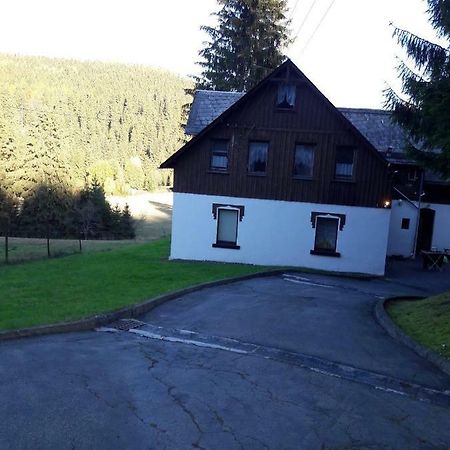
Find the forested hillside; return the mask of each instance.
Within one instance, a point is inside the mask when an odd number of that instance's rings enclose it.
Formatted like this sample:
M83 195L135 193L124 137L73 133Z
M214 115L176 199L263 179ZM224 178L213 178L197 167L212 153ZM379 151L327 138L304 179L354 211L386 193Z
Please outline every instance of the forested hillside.
M0 183L14 195L23 197L38 184L63 184L70 189L80 189L95 179L104 186L106 193L124 193L130 188L151 189L158 184L167 184L169 173L156 170L159 164L183 143L183 106L191 100L183 90L190 86L188 81L166 71L139 66L6 55L0 55Z

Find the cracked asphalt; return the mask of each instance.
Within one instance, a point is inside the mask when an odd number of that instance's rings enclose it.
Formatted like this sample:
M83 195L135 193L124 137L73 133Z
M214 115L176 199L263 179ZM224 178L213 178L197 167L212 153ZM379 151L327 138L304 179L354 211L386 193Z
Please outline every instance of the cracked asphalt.
M147 324L136 330L163 330L169 338L187 336L189 341L203 339L202 345L164 340L129 331L72 333L0 343L0 449L225 449L450 449L450 407L414 398L407 394L346 378L308 365L315 358L332 368L340 364L390 379L395 378L443 393L450 388L450 378L402 345L391 339L373 319L373 305L380 296L400 294L415 294L425 289L407 281L384 280L366 281L307 275L252 280L199 291L160 306L140 319ZM296 363L295 358L272 358L266 349L303 354L303 366ZM255 346L262 351L242 353L228 350L226 345ZM429 290L438 289L436 283L429 283ZM207 347L219 343L225 348Z

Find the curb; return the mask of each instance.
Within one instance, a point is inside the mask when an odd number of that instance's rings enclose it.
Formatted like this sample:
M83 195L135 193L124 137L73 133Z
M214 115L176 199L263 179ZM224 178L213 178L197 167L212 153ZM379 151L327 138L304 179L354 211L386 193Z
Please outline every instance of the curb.
M286 272L286 269L277 269L275 270L265 271L247 275L209 282L200 284L155 297L138 304L133 304L120 309L103 314L88 317L80 320L33 327L13 330L0 331L0 341L53 334L83 331L91 330L120 319L137 317L166 302L187 294L207 288L223 285L255 278L261 278L279 275Z
M402 296L404 297L392 297L379 300L376 304L374 310L375 316L378 322L391 337L399 341L411 349L416 353L436 366L442 371L448 375L450 375L450 361L444 358L432 350L418 343L413 339L402 331L391 319L387 313L385 307L386 303L396 300L421 300L425 297L410 296L408 297Z

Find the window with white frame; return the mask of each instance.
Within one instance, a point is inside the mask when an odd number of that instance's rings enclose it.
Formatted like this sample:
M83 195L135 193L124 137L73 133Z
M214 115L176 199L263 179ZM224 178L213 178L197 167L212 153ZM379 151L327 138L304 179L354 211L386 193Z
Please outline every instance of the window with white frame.
M336 149L335 177L339 179L349 179L353 178L354 160L355 148L348 146L338 146Z
M258 141L251 141L249 144L248 170L249 174L254 174L265 175L267 169L268 149L269 145L268 142Z
M210 168L210 169L216 171L222 171L226 172L228 169L228 140L222 139L216 139L212 141Z
M213 245L213 247L217 247L239 249L240 247L237 243L239 222L241 221L244 214L244 207L242 206L213 204L213 217L217 220L216 237L216 241Z
M305 178L311 178L313 174L314 152L314 145L308 144L297 144L295 148L294 164L294 168L293 173L294 177Z
M296 88L295 84L282 83L278 85L277 100L277 108L284 109L294 109L295 105L296 97Z
M336 252L337 240L337 236L339 220L338 218L317 217L316 222L316 232L314 248L315 251Z
M316 231L315 233L314 248L310 253L316 255L337 256L341 256L337 251L338 232L343 229L345 222L345 214L332 214L328 213L312 212L311 217L311 222Z

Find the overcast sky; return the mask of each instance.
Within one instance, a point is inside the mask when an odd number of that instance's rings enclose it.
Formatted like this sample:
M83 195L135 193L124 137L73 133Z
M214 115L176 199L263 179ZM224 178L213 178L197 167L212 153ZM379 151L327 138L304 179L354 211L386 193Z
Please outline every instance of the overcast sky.
M20 54L54 56L81 59L136 63L169 69L183 75L198 73L197 54L206 36L199 29L200 25L212 23L211 13L217 9L216 0L75 0L2 0L0 8L1 23L0 30L0 52ZM292 17L291 29L297 40L287 51L288 55L323 93L337 106L358 107L382 107L382 91L386 83L396 86L395 56L402 53L391 36L390 22L429 38L433 36L425 14L426 1L419 0L289 0Z

